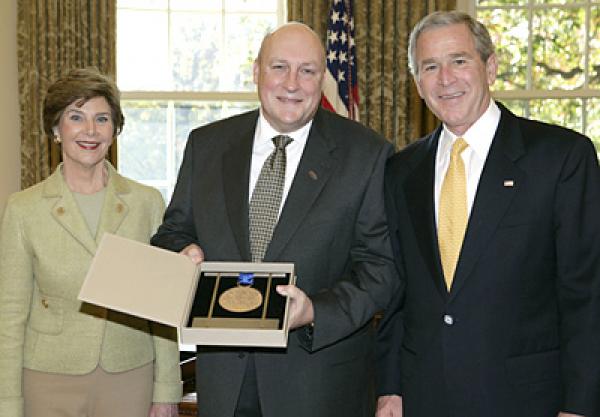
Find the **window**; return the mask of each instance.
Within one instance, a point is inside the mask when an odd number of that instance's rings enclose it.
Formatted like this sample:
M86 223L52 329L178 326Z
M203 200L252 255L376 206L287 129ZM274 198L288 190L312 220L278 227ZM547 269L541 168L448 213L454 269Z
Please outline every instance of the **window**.
M494 97L501 101L517 114L565 126L586 134L594 141L596 148L600 153L600 0L459 0L459 8L469 12L488 27L496 48L499 61L498 77L493 87Z
M252 78L252 64L264 35L285 21L285 0L117 0L117 82L122 93L122 105L126 120L124 130L118 141L118 163L121 174L158 188L167 200L172 193L188 134L195 127L257 107L258 101Z

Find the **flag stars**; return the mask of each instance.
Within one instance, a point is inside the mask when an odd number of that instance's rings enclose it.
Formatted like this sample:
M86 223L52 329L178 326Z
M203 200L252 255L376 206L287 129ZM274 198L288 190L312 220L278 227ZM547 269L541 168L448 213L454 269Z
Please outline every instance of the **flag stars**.
M330 30L328 32L328 39L331 45L338 41L338 33L334 31Z
M346 52L340 52L339 55L339 59L340 63L343 63L347 61L347 56Z
M331 19L334 24L338 22L340 19L339 12L333 12L331 18Z
M336 52L334 50L330 50L327 57L328 62L332 63L333 62L336 60Z
M345 32L342 32L340 38L341 43L343 44L347 42L347 36Z

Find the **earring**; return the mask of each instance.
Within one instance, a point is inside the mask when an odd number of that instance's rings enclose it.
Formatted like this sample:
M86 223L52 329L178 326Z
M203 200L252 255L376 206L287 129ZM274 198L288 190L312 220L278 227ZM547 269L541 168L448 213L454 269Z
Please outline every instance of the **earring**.
M55 144L60 144L62 140L61 140L60 136L56 135L53 140Z

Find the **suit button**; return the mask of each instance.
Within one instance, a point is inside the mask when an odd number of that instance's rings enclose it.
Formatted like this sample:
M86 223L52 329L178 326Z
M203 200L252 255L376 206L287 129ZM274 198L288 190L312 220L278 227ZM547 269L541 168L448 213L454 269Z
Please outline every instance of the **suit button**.
M452 326L454 322L453 316L446 314L443 318L445 324L449 326Z
M238 353L238 357L241 359L242 359L247 355L243 352L239 352L241 353Z

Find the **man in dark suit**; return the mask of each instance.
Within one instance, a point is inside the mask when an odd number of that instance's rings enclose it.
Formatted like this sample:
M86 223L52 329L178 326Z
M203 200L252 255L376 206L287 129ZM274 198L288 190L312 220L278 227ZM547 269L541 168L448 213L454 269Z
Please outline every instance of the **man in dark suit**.
M486 28L463 12L440 12L425 17L412 31L409 49L410 65L420 96L443 123L439 129L392 157L385 172L386 202L393 250L402 285L380 327L377 349L378 373L378 417L546 417L583 415L590 417L599 416L599 321L598 286L600 278L600 174L596 153L589 139L567 129L517 117L491 97L489 88L495 80L497 64L493 46Z
M391 146L372 131L356 123L319 108L325 65L325 53L318 37L305 25L290 22L265 38L254 66L254 76L261 103L260 109L201 127L190 134L176 188L162 225L152 240L152 244L189 255L193 260L246 261L254 260L294 262L298 286L282 286L277 290L290 298L290 333L287 349L247 349L198 347L197 368L198 409L202 417L258 416L271 417L372 416L374 412L373 371L374 330L371 321L374 314L387 305L397 287L383 201L383 179L385 162L392 152ZM264 256L254 253L252 206L265 168L262 162L277 152L271 139L282 135L293 139L285 148L285 181L278 219Z

